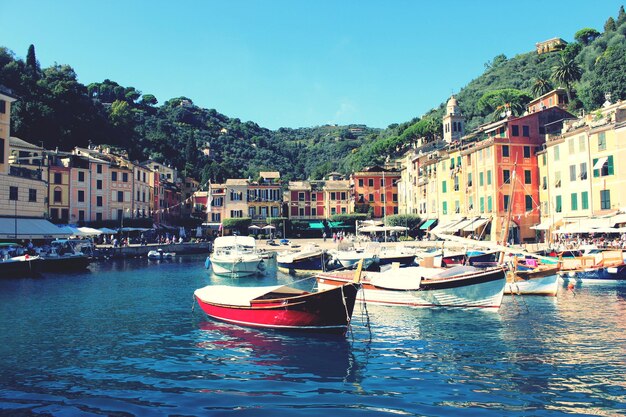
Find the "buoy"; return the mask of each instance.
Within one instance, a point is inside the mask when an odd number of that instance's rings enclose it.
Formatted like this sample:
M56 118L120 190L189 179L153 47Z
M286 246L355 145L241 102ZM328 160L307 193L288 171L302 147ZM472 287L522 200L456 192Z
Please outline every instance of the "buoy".
M209 269L211 265L211 262L209 257L207 257L205 261L205 269Z
M570 290L573 290L575 286L575 284L571 282L570 282L567 287L569 291Z

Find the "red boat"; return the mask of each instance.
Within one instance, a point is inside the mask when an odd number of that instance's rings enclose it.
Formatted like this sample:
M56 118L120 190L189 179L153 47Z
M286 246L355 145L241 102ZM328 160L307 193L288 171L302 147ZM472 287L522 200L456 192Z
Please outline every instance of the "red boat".
M344 333L351 319L357 293L362 285L357 281L324 291L310 292L287 286L240 287L221 285L211 285L195 290L194 295L199 305L209 317L223 321L244 326L283 330L298 330L332 332Z

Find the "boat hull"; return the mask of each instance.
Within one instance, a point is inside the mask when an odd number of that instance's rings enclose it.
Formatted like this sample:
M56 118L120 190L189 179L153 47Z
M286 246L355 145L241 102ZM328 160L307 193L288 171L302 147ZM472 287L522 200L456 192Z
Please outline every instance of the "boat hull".
M290 262L285 260L280 255L277 259L277 267L283 271L292 273L318 271L323 271L325 263L324 255L322 253L315 255L296 259L292 259Z
M269 329L284 330L315 331L339 333L345 332L351 319L359 284L351 283L315 293L308 293L298 296L253 302L250 307L217 304L203 301L196 294L196 300L205 313L211 318L243 326Z
M412 264L415 259L415 255L410 255L405 255L379 255L379 263L382 267L382 265L389 265L394 263L398 263L401 265L408 265Z
M559 283L558 275L555 271L552 275L533 277L526 279L516 277L511 281L506 283L505 291L505 295L531 295L556 296L558 291Z
M367 275L362 281L363 287L357 295L357 301L373 304L393 306L428 307L481 308L499 308L502 301L506 280L504 268L496 268L465 276L443 279L422 279L420 286L413 290L397 290L379 287L370 283ZM318 288L325 289L344 284L348 278L344 276L330 273L317 275Z
M566 282L571 281L589 283L607 283L622 282L626 280L626 264L614 267L610 267L590 268L578 270L563 270L559 271L559 275L562 280Z
M240 276L252 275L260 272L260 265L263 259L259 258L259 259L235 261L226 261L211 259L211 266L214 273L220 275L229 275L234 274Z
M41 259L37 258L30 260L14 261L0 261L0 277L4 278L23 277L33 276L38 275L41 271Z
M56 272L79 271L87 269L90 263L88 256L58 256L60 257L45 258L41 258L41 272Z

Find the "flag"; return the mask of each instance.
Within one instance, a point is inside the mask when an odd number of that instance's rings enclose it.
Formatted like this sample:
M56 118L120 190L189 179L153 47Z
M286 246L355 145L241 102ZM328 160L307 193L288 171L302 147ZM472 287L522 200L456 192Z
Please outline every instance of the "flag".
M212 205L213 199L211 189L211 184L209 180L208 186L207 203L207 207L206 211L207 213L211 213L212 209Z

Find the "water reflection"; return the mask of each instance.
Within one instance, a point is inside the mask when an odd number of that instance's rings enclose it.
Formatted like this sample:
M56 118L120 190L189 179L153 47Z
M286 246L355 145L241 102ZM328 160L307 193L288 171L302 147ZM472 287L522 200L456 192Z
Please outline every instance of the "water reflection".
M320 382L327 382L340 380L344 382L358 382L360 378L358 364L352 352L351 346L345 336L294 332L276 332L269 330L250 329L213 321L198 323L202 334L197 346L206 349L211 361L217 357L229 356L234 360L243 360L248 366L261 367L263 372L258 379L295 382L309 380Z

